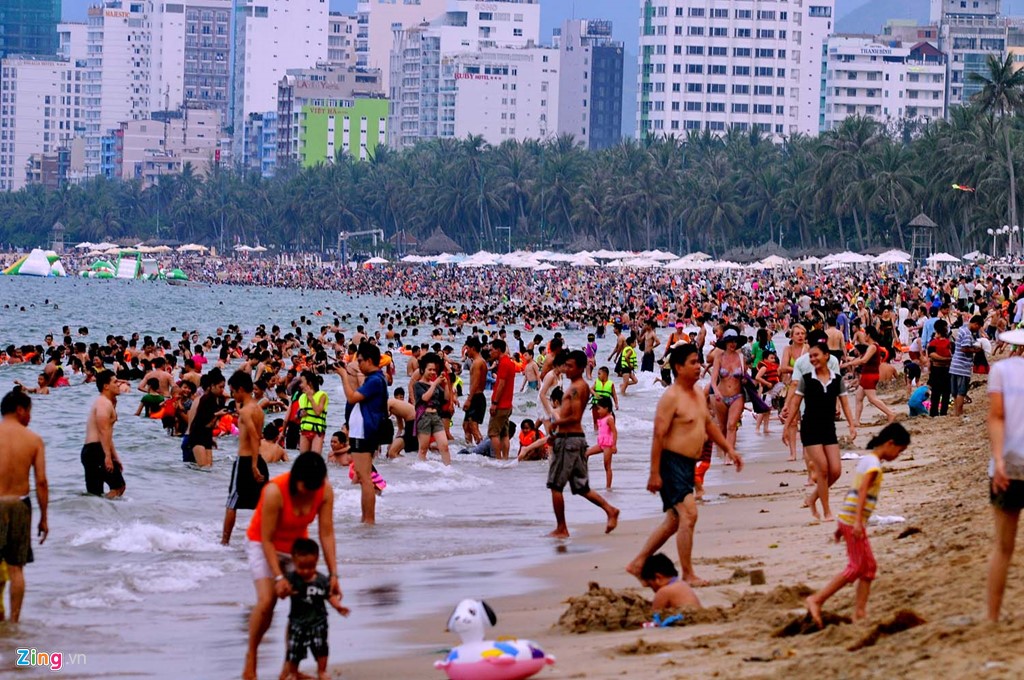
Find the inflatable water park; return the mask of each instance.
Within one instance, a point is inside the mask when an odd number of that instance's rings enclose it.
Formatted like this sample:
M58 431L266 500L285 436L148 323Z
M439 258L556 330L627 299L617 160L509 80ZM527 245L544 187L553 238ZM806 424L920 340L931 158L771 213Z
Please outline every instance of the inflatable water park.
M172 284L181 284L188 281L188 275L179 268L164 269L155 259L144 258L142 252L126 250L120 253L116 259L97 259L85 269L79 272L79 277L94 279L127 279L164 280ZM1 273L10 276L64 277L68 275L58 254L52 250L33 249L30 253L21 257Z

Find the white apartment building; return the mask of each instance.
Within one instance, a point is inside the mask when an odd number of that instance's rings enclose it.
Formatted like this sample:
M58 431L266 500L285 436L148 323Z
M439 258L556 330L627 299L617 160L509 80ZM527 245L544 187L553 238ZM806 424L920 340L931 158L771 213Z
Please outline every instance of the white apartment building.
M19 190L27 184L29 159L33 154L54 152L58 149L69 145L80 122L74 113L81 110L66 102L73 96L65 93L77 84L74 64L63 60L25 55L14 55L3 59L0 65L0 190Z
M335 12L331 12L329 16L328 37L328 62L349 67L356 67L357 63L356 44L356 39L358 19L358 15L348 15Z
M538 47L540 26L540 7L537 0L500 0L484 3L467 0L449 0L448 9L439 19L409 29L395 22L390 64L388 145L393 148L407 148L424 139L461 137L471 133L483 135L489 143L497 144L505 139L544 138L557 132L558 100L558 49Z
M134 120L148 116L151 110L151 33L148 13L144 2L123 2L119 0L108 0L104 4L88 8L87 55L83 81L83 103L86 144L85 157L85 172L88 177L101 173L101 153L102 137L110 131L118 128L123 121Z
M327 0L237 0L236 7L234 45L234 79L232 109L236 152L241 158L246 117L251 114L277 110L277 84L290 68L307 68L326 61L328 56L329 5Z
M825 129L833 129L850 115L869 117L887 125L914 120L925 122L942 118L945 114L946 56L930 43L922 42L907 46L880 42L871 36L833 35L828 39L824 107Z
M383 76L384 91L388 93L390 86L390 54L394 40L393 26L398 23L405 30L422 24L431 22L444 14L449 0L360 0L357 7L356 58L358 67L380 70Z
M776 138L798 133L816 135L824 125L821 102L824 87L823 58L826 40L833 31L834 0L759 1L743 0L640 0L641 16L637 129L639 136L681 135L703 128L720 134L729 128L758 129Z
M507 140L548 139L557 133L559 105L559 72L560 50L548 47L519 48L490 49L458 55L451 59L454 79L454 106L443 110L439 133L441 137L465 138L469 135L480 135L492 146Z
M217 108L223 117L227 115L230 101L230 72L232 0L187 0L176 2L150 1L150 17L152 54L151 105L154 111L174 110L189 102Z

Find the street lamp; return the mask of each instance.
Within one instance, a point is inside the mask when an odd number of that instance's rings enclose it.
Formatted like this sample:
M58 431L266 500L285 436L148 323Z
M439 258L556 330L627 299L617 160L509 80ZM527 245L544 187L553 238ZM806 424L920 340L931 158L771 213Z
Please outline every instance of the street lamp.
M987 232L992 238L992 257L995 258L996 256L996 238L997 230L988 227Z
M1012 234L1010 238L1010 247L1009 249L1012 254L1014 242L1016 239L1015 235L1020 232L1020 228L1018 225L1014 225L1011 230Z

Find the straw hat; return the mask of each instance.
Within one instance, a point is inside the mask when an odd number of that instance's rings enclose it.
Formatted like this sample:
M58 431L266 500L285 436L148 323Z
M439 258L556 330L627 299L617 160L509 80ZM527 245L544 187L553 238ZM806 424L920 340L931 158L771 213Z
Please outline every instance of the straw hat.
M724 350L727 343L735 343L737 348L742 347L747 341L746 336L742 335L737 327L730 325L725 328L721 336L716 341L715 346Z

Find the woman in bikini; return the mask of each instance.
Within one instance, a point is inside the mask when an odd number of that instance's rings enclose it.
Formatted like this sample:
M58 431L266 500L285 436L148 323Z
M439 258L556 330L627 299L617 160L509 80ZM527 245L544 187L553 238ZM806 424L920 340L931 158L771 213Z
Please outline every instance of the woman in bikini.
M855 396L856 402L855 413L857 426L861 426L861 417L865 398L885 415L889 424L895 421L895 414L877 395L877 386L880 378L881 352L881 335L872 325L865 329L866 345L857 347L861 352L861 357L843 364L843 368L860 367L860 374L859 385Z
M744 406L742 387L742 380L745 370L743 359L737 350L747 341L735 326L728 326L723 331L715 345L721 352L716 353L711 373L711 383L714 394L714 404L720 427L731 445L735 446L737 433Z

